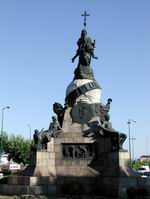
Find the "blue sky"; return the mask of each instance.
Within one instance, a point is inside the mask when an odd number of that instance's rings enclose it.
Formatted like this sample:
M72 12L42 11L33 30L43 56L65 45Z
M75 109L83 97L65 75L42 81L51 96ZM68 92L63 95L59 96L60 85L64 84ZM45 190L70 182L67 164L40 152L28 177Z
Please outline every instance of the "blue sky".
M95 55L100 58L97 60L93 60L91 65L95 73L95 77L102 88L102 98L101 100L104 105L110 96L113 100L110 113L112 125L115 129L128 134L127 120L131 118L138 122L131 124L131 137L135 137L134 146L134 155L137 159L140 155L150 153L150 125L150 114L149 110L150 94L149 88L150 82L150 11L150 0L144 0L73 0L0 0L0 72L0 109L8 105L12 107L4 112L4 130L9 133L20 134L29 138L29 124L31 125L32 133L36 129L48 128L51 117L53 115L52 106L55 101L64 104L66 88L73 78L73 73L78 61L71 63L71 59L74 55L77 47L76 43L83 27L83 17L80 16L85 10L91 15L87 19L87 30L90 37L96 40L96 44ZM123 147L128 149L128 139Z

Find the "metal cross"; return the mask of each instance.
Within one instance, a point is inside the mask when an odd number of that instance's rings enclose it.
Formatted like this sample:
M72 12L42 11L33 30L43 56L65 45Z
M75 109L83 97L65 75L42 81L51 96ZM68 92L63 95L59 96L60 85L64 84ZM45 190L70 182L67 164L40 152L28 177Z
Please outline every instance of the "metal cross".
M83 12L85 13L80 15L84 17L84 29L86 29L86 17L91 15L87 14L87 12L85 11Z

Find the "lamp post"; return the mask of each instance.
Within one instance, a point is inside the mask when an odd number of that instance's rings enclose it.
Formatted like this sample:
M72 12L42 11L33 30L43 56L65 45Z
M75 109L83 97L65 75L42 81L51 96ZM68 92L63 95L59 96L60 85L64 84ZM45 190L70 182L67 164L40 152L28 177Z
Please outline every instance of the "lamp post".
M148 146L148 136L146 136L146 151L147 157L149 155Z
M136 123L136 121L132 119L128 119L128 123L127 121L128 127L128 133L129 139L128 137L129 141L129 163L131 166L131 141L130 143L131 139L131 134L130 136L131 132L131 128L130 130L131 121L132 122Z
M131 146L132 150L132 158L134 161L134 141L137 139L133 137L131 138L132 142L132 148Z
M11 107L7 106L5 107L3 107L2 110L2 115L1 128L1 135L0 148L0 162L1 164L2 150L2 145L3 143L2 142L3 130L4 116L4 111L5 109L9 109Z
M29 130L29 134L30 140L31 142L31 126L32 125L28 124Z

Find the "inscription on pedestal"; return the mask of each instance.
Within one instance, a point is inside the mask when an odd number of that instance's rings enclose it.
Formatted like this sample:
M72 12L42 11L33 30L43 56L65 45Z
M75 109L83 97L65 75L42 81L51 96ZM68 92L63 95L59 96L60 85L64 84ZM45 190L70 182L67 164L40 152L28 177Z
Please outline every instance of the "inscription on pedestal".
M70 144L62 144L62 155L63 159L91 159L96 157L97 155L97 153L96 152L98 147L97 144L90 143L88 144L72 144L68 143Z

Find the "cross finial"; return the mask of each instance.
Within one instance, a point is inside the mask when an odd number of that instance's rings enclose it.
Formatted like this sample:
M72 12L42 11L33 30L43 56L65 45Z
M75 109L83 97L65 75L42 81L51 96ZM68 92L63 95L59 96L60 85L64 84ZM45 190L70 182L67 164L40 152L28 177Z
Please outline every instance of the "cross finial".
M85 11L83 12L85 13L80 15L84 17L84 21L83 26L84 24L84 29L86 29L86 17L91 15L87 14L87 12Z

